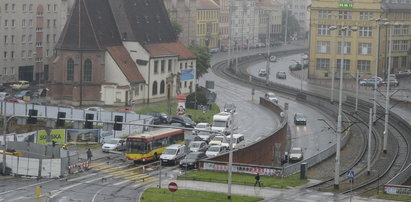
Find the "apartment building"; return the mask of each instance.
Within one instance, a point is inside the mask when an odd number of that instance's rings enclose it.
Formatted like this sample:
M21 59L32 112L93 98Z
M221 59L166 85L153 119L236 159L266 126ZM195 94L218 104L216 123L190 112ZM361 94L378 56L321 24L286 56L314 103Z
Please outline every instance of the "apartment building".
M300 28L300 32L298 33L290 33L290 35L295 35L298 37L296 38L301 38L305 37L305 33L308 31L309 23L310 10L308 9L310 4L311 4L311 0L288 0L284 2L286 6L288 6L289 11L291 11L290 15L293 15L297 20L299 24ZM301 36L298 35L303 35Z
M25 80L37 83L43 83L47 78L50 63L48 60L54 55L54 48L59 38L61 32L65 24L69 10L75 0L2 0L0 4L0 51L1 55L0 60L0 82L4 84L14 82L20 80Z
M208 48L217 48L219 45L219 26L220 16L219 18L220 11L220 7L212 0L197 0L197 35L196 40L198 45L205 46Z
M259 24L258 25L258 38L259 42L266 43L267 40L268 42L268 34L271 36L269 37L270 41L269 43L271 42L278 41L280 37L281 32L282 16L282 4L278 3L277 1L267 0L262 0L258 2L257 1L256 5L258 12L259 19L258 20Z

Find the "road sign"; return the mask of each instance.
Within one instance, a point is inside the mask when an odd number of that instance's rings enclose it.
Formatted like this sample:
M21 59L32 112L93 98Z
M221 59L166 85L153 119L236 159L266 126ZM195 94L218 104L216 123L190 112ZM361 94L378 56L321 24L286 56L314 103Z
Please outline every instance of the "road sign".
M353 179L355 174L354 170L349 170L347 173L347 178L352 179Z
M174 192L176 192L178 189L178 187L176 183L174 182L170 182L168 186L169 191Z

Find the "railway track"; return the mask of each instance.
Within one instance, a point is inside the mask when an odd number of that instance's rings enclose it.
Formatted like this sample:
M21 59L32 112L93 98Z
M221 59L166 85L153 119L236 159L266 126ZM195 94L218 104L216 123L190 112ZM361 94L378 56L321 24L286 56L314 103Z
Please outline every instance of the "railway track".
M356 177L353 184L349 181L345 179L341 180L339 193L345 193L352 192L357 195L359 195L375 189L387 182L411 162L410 151L410 147L411 138L403 134L411 134L411 129L404 125L394 117L390 116L389 129L389 136L388 143L390 147L388 154L383 154L382 150L383 134L378 131L383 131L383 119L379 120L372 129L372 150L371 171L369 176L367 170L367 144L365 144L360 153L347 168L339 174L342 178L348 170L356 170ZM265 80L254 77L250 77L244 68L240 68L236 70L232 69L227 69L227 62L223 61L214 65L212 71L216 74L222 76L226 79L254 88L259 88L276 91L291 97L296 97L298 100L299 90L271 82L267 84ZM349 112L354 110L354 101L347 100L344 105L345 109L345 114L349 116L360 124L359 129L363 140L368 138L368 128L369 106L364 105L360 105L356 114ZM320 190L329 190L332 182L335 178L330 178L312 187ZM262 60L257 58L252 58L251 61L241 60L239 66L248 63L250 64ZM281 54L283 55L299 53L298 51L287 51Z

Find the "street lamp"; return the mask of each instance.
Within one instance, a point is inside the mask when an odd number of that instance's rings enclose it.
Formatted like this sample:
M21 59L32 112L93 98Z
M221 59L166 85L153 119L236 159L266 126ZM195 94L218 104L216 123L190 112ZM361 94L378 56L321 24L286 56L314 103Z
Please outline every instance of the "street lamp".
M270 57L270 16L271 15L267 14L267 31L266 44L267 54L267 58ZM267 71L266 78L266 85L270 84L269 83L270 67L270 63L268 59L267 60L266 67Z
M3 106L4 104L3 113L3 140L4 144L3 159L3 163L2 172L4 176L6 173L6 160L7 142L6 138L7 128L8 122L14 117L13 115L7 118L6 111L6 103L8 102L3 102L5 103L1 105Z
M385 111L385 117L383 137L383 153L387 154L387 146L388 128L389 110L390 96L389 91L390 87L390 83L391 63L391 58L392 48L393 46L392 41L393 25L400 25L397 23L393 23L395 24L388 24L390 25L389 30L389 41L388 62L387 79L387 83Z
M340 156L342 125L342 98L343 76L344 60L345 42L345 38L346 32L350 30L353 31L357 31L357 29L358 28L354 27L343 26L339 28L341 32L342 39L341 46L341 52L340 71L340 75L339 96L338 116L337 123L337 141L336 139L337 144L336 151L335 178L334 189L339 189L339 183L340 161ZM334 30L338 28L335 26L331 26L327 29L332 30Z

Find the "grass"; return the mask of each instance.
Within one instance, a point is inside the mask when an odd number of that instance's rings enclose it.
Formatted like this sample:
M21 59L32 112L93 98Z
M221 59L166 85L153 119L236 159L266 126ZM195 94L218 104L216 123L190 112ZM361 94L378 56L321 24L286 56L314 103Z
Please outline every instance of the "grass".
M308 182L308 180L299 180L299 173L286 177L284 179L273 177L263 176L259 177L263 187L278 188L294 187ZM201 171L196 171L185 174L178 177L179 180L190 180L205 181L212 182L227 183L227 172ZM242 174L232 173L232 183L234 184L254 186L255 180L254 175Z
M194 201L199 202L222 201L227 201L227 194L225 193L210 192L182 189L180 189L175 192L171 192L167 189L149 188L144 191L140 201L155 202L162 202L171 201L182 202L190 202ZM232 195L231 201L246 202L251 202L263 200L263 198L248 196Z
M383 199L398 200L411 201L411 196L403 195L397 195L382 193L381 192L378 194L378 198Z
M198 123L202 122L211 123L213 115L219 113L220 111L219 107L215 104L213 104L211 110L204 111L200 110L190 109L186 109L186 115L190 115L192 116L192 120ZM136 113L141 114L146 114L149 112L155 111L162 112L168 114L168 103L161 103L163 104L159 104L147 106L136 111ZM176 115L177 103L173 102L172 104L171 102L171 113L172 115Z

